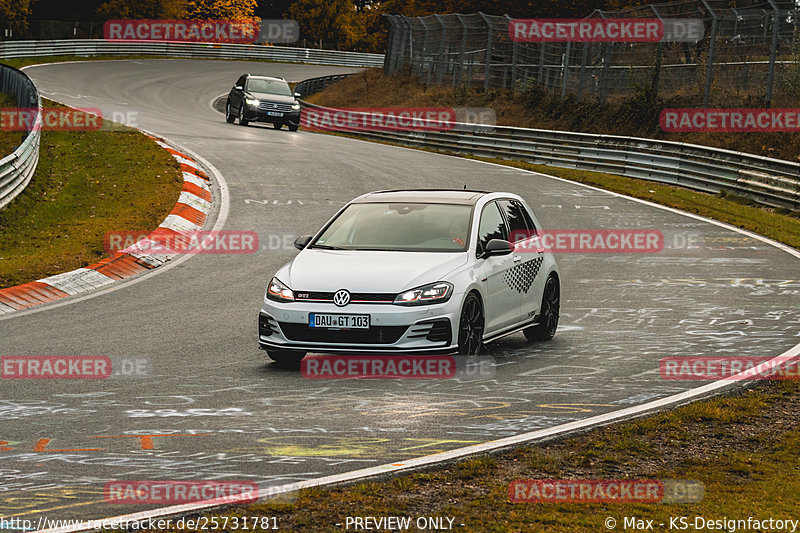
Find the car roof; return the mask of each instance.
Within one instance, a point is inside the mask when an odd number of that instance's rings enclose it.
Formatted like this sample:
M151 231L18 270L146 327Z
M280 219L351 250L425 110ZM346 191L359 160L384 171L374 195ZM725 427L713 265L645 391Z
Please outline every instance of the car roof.
M265 79L282 81L286 80L282 77L273 76L257 75L246 74L247 78Z
M417 202L428 203L439 203L454 204L475 205L482 196L489 194L488 191L456 189L417 189L415 190L387 190L368 193L355 199L352 203L388 202L409 203L413 203Z

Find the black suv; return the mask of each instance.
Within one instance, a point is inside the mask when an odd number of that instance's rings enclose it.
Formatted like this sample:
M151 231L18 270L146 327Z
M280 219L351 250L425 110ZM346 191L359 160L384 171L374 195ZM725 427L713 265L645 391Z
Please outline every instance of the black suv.
M244 74L237 80L236 84L231 90L227 98L225 114L227 123L233 123L238 116L240 125L246 126L252 121L267 122L272 123L275 129L280 129L285 123L293 131L297 131L300 121L300 105L296 98L300 96L297 92L293 94L286 80L279 77L255 76L248 74Z

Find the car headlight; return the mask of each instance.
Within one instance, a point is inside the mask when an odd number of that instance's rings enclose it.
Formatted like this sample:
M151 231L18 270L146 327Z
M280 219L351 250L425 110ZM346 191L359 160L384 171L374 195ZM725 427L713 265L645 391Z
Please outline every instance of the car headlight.
M290 302L295 300L293 291L276 278L272 278L272 279L267 286L266 297L271 300L282 302Z
M246 98L245 100L247 104L254 107L258 107L259 105L259 100L254 98Z
M300 104L298 103L294 103L296 104L292 104L291 109L295 111L299 111L301 108Z
M397 295L393 303L399 305L425 305L445 302L449 300L453 292L453 285L447 282L438 282L408 290Z

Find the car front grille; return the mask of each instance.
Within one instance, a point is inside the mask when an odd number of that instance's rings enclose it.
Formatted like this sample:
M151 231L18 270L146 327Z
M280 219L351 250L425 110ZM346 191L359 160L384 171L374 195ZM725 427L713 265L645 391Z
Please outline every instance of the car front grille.
M382 304L386 303L391 304L394 300L396 295L393 293L351 293L351 298L350 303L375 303ZM295 291L295 301L332 302L334 292L313 292Z
M294 341L358 344L392 344L398 341L409 327L406 326L374 326L367 329L335 330L320 328L312 328L305 324L279 322L280 328L287 339Z
M270 111L287 112L291 112L292 104L280 103L276 102L260 101L259 109L262 111Z

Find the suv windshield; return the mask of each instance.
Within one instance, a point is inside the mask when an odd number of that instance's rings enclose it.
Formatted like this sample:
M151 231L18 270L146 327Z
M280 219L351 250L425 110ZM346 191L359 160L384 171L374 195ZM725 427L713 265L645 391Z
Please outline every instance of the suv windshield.
M254 78L248 78L246 87L247 91L254 92L263 93L286 96L292 96L292 93L286 81Z
M472 205L409 203L357 203L349 206L330 224L312 246L321 248L432 252L458 252L467 250L472 212Z

